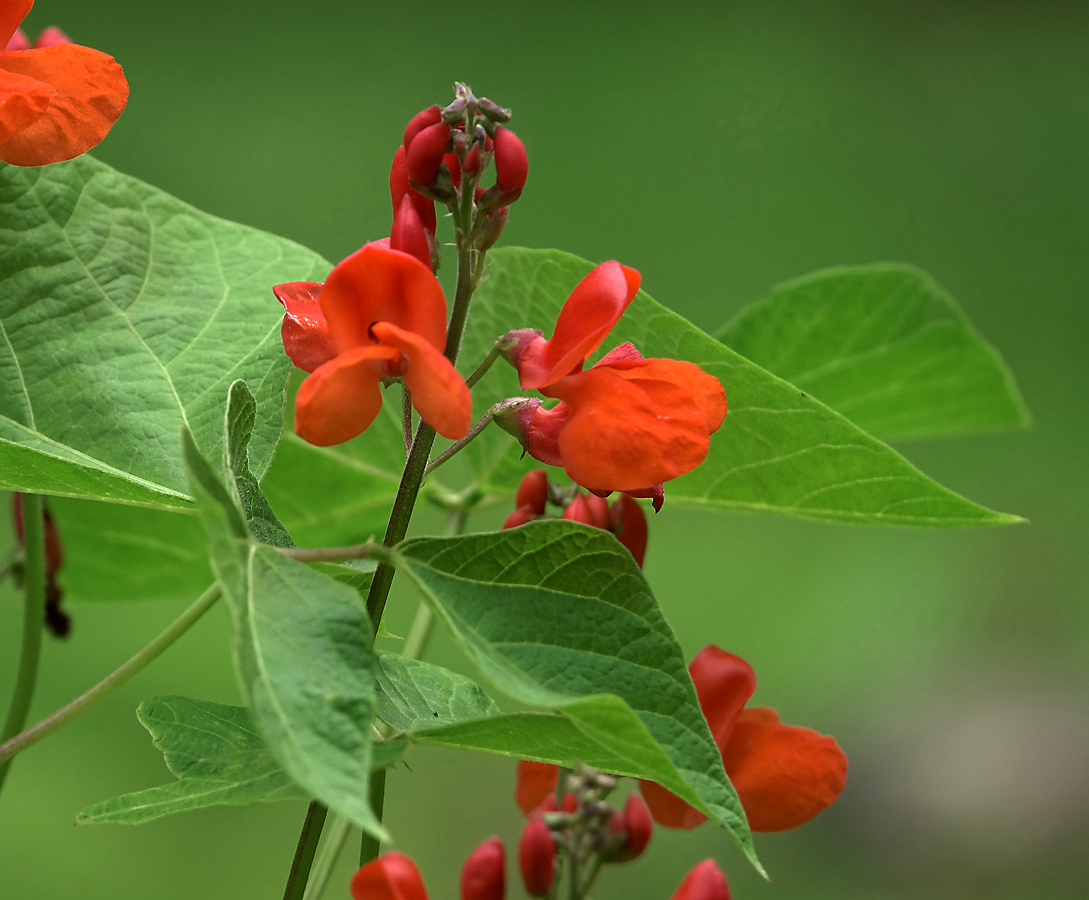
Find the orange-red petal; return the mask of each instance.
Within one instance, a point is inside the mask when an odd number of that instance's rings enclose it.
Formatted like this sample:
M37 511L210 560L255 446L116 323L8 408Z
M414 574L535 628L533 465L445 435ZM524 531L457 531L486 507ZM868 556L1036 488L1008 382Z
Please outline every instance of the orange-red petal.
M0 46L6 45L30 10L35 0L5 0L0 5Z
M361 433L371 424L381 407L380 381L384 374L383 363L397 361L401 356L395 348L373 344L345 352L316 369L301 385L296 397L295 412L295 431L306 441L321 447L345 442Z
M654 820L665 827L688 830L696 827L706 821L707 817L679 797L654 782L640 780L640 789Z
M285 351L296 367L310 373L337 355L336 349L329 332L329 327L321 310L318 298L323 284L308 282L294 282L273 286L273 293L286 309L281 331Z
M527 817L542 804L547 797L555 792L558 781L559 767L555 765L524 760L520 760L517 765L515 798L518 806Z
M723 753L724 766L739 796L753 831L764 832L780 831L796 827L811 819L828 806L838 797L845 783L847 768L846 756L832 737L819 734L811 729L781 724L774 710L759 707L741 711Z
M566 474L579 484L594 491L636 490L683 475L697 467L704 459L710 446L705 417L689 392L671 381L622 377L608 367L598 367L560 379L544 392L566 402L568 417L557 439Z
M558 318L553 336L547 341L535 342L528 346L519 361L519 375L522 388L536 389L546 386L567 375L596 350L634 298L640 283L640 273L613 260L597 266L578 284L565 303Z
M66 160L87 152L104 138L125 107L129 89L121 66L109 55L81 45L66 43L43 48L0 54L0 69L33 78L51 85L56 91L47 111L26 129L0 144L0 160L22 166L38 166Z
M430 268L411 255L371 244L367 244L335 266L326 281L319 300L334 342L339 352L374 343L370 327L376 322L388 322L422 337L440 352L444 349L446 338L446 302L440 285Z
M721 425L727 413L727 401L724 388L717 378L705 372L697 365L687 361L663 358L617 360L609 363L609 367L620 376L636 381L651 379L671 382L688 391L704 416L708 434L714 433Z
M28 128L47 111L56 91L51 85L33 78L0 69L0 142L5 142Z
M736 720L756 688L756 680L754 670L745 660L714 645L708 645L696 655L689 667L689 672L696 690L699 702L716 744L722 753L730 736Z
M353 900L428 900L428 896L421 876L414 862L407 856L397 851L389 851L358 869L349 885Z
M409 363L401 377L411 393L413 405L423 420L442 436L454 440L464 437L471 425L472 402L470 392L464 380L446 357L419 335L384 321L372 325L372 332L381 344L396 348Z

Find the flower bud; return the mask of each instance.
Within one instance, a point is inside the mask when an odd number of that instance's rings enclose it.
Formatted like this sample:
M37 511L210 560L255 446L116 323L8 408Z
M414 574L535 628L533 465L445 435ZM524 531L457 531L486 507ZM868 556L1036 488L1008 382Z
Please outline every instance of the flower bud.
M391 898L391 900L428 900L428 896L418 869L409 857L397 851L390 851L359 868L351 880L350 890L354 900L375 900L375 898Z
M480 844L467 858L461 873L461 900L504 900L505 890L505 849L499 837L493 836Z
M441 110L441 119L452 125L463 119L465 110L468 104L468 99L463 96L459 96L450 104Z
M480 250L486 251L494 245L501 235L507 223L509 214L509 206L504 206L497 209L484 213L485 219L477 245Z
M619 541L632 555L637 564L642 568L645 556L648 534L646 518L641 506L627 494L621 494L610 509L610 523Z
M494 153L497 177L497 186L504 191L521 191L526 183L528 172L528 157L523 143L513 132L501 126L496 128L494 138L495 144Z
M727 881L717 863L712 859L707 859L692 867L670 900L730 900L731 896Z
M8 41L3 51L18 51L30 49L31 45L29 40L25 32L21 28L17 28Z
M42 31L34 43L34 48L38 49L50 47L60 44L71 43L71 39L60 29L55 26L50 26Z
M461 165L456 154L452 152L444 155L442 161L446 165L449 172L451 183L455 188L459 188L461 183Z
M482 168L482 155L479 143L474 143L466 155L463 167L463 169L467 176L472 177L479 175Z
M389 248L414 256L432 270L432 260L431 247L422 223L410 198L406 195L402 200L400 208L395 212L394 220L389 239Z
M390 176L390 185L392 205L395 214L400 207L403 197L408 196L416 210L424 229L433 236L436 230L437 220L434 201L414 190L409 183L406 153L404 146L399 146L394 156Z
M519 846L519 865L527 893L535 897L543 897L548 893L554 878L554 862L555 846L550 830L539 814L535 814L527 823L523 830Z
M517 490L515 500L516 508L527 504L531 506L536 514L544 514L548 493L548 475L546 469L534 469L525 475L521 481Z
M413 138L407 149L407 168L410 181L422 186L430 185L434 181L449 145L450 135L450 126L441 121L419 131Z
M518 527L536 519L538 515L533 506L526 504L516 508L506 519L500 529L505 530Z
M406 154L413 140L418 133L426 128L439 123L442 119L442 111L437 104L423 110L412 117L406 127L403 136L403 145Z
M485 212L496 210L516 201L521 195L521 189L503 190L497 185L484 191L476 198L478 210Z
M548 465L563 466L558 444L559 433L567 419L567 407L562 402L550 410L544 409L540 401L530 398L526 403L511 411L495 416L494 422L517 439L525 451L535 459Z
M627 798L623 812L614 813L610 821L610 835L624 835L624 842L609 859L614 862L625 862L638 858L644 851L653 833L653 824L649 811L639 795L634 793Z
M579 494L573 500L567 507L562 515L562 519L592 526L594 525L593 517L587 504L585 495Z
M490 120L497 123L504 123L510 120L512 116L510 110L503 108L493 101L487 98L479 98L477 105L480 112Z
M576 812L580 806L577 798L573 793L565 792L563 796L562 807L557 804L555 793L553 790L541 803L538 807L538 811L542 813L552 813L561 811L565 813L572 814Z
M590 493L586 498L586 505L591 517L591 524L595 527L606 530L609 528L610 513L607 501L603 498Z

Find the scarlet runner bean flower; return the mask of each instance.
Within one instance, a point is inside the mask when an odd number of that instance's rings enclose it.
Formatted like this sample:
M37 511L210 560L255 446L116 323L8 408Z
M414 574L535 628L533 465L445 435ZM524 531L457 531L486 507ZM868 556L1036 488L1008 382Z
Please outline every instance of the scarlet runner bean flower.
M445 437L458 440L468 432L471 422L471 398L465 382L442 353L446 340L446 304L442 289L429 267L411 255L370 243L335 266L324 285L305 282L277 285L273 291L287 311L282 329L285 349L295 365L312 374L301 385L296 398L295 431L307 441L320 446L342 443L366 430L381 408L381 381L399 376L411 392L412 403L424 421Z
M505 852L504 845L498 837L493 836L480 844L467 858L461 873L461 900L503 900L505 893Z
M563 401L556 407L526 406L501 425L517 433L529 455L547 464L561 465L572 480L598 494L613 491L650 492L652 487L693 470L701 463L709 450L711 434L719 428L728 410L723 386L693 363L669 359L645 359L632 344L621 344L588 370L582 368L587 358L597 349L634 298L640 283L639 273L614 261L598 265L579 283L562 308L551 340L532 329L510 333L516 343L505 355L518 369L521 386Z
M371 861L357 870L350 883L350 890L354 900L428 900L427 891L415 863L406 855L396 851L390 851Z
M127 102L128 85L121 67L108 54L68 42L60 29L46 29L32 48L18 26L33 6L33 0L5 0L0 6L0 41L5 48L0 54L0 161L21 166L39 166L70 159L88 151L102 140L119 117Z
M703 711L722 756L724 768L734 786L753 831L769 832L786 830L805 823L835 801L844 787L848 760L834 739L809 729L782 724L775 710L765 707L744 708L756 687L755 673L746 661L712 644L697 654L689 669ZM659 785L643 781L641 787L655 821L668 827L690 829L707 820L704 815Z
M555 843L548 827L538 813L530 818L523 830L519 846L519 865L526 891L533 897L543 897L548 893L555 876Z
M671 900L731 900L731 894L725 877L718 865L713 859L706 859L692 868L678 887Z

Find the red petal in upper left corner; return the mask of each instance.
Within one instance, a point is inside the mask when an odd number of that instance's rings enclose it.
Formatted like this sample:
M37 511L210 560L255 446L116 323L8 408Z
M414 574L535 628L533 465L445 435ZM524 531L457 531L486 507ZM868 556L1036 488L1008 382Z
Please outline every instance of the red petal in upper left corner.
M129 90L122 68L107 54L75 44L58 44L50 47L0 54L0 69L33 78L51 85L57 91L47 111L29 127L0 145L0 160L22 166L40 166L70 159L90 150L104 138L125 107Z
M517 765L516 780L516 804L527 817L550 795L555 792L558 781L559 769L556 765L525 760L520 760Z
M310 373L337 355L329 330L328 324L318 302L318 297L322 287L322 283L294 282L273 286L273 293L286 309L281 331L285 351L296 367Z
M5 71L0 68L0 142L6 141L27 129L48 110L50 103L56 92L54 88L47 84L34 78Z
M0 6L0 46L6 45L33 5L33 0L5 0Z

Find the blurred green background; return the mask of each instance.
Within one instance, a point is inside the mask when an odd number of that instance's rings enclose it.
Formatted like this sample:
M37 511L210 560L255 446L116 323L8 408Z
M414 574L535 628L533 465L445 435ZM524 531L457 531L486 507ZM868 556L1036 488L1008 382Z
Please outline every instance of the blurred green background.
M692 863L711 854L724 864L737 898L1085 898L1089 888L1089 613L1086 556L1089 284L1089 6L1062 2L578 3L246 3L41 0L26 22L32 35L50 23L121 61L133 88L127 112L95 155L208 211L290 237L335 260L389 229L388 162L410 114L448 98L456 78L509 107L532 160L529 188L513 208L504 243L566 249L592 260L616 258L641 270L647 292L710 331L777 282L826 266L897 259L920 265L947 287L1014 369L1037 424L1028 432L902 446L905 455L940 482L990 507L1027 516L1031 524L998 530L922 532L664 510L653 522L646 572L689 655L712 640L752 661L760 679L756 701L777 707L786 720L837 735L852 763L840 803L801 830L757 837L772 883L760 882L722 832L658 833L643 859L603 876L595 898L667 898ZM75 813L92 802L166 780L164 764L133 715L141 698L168 692L237 703L224 609L217 608L145 673L101 706L17 759L0 805L0 897L279 898L304 811L301 804L202 811L134 828L71 826ZM435 900L455 898L459 861L483 837L499 832L513 849L521 819L512 803L513 761L417 748L389 780L387 821L401 848L417 858ZM112 669L173 618L187 600L71 607L75 630L67 643L48 639L32 719L52 711ZM0 587L0 698L9 696L21 624L18 597ZM403 635L415 600L398 593L390 629ZM437 635L429 659L454 664L451 643ZM349 859L329 896L346 898ZM496 509L473 524L494 528L503 512Z

